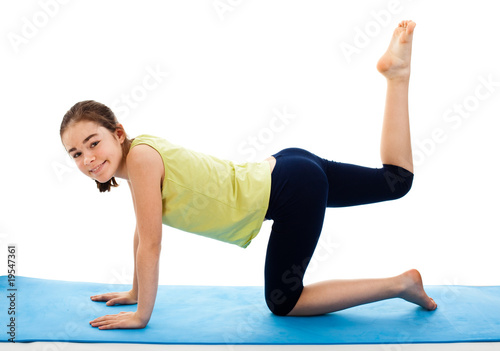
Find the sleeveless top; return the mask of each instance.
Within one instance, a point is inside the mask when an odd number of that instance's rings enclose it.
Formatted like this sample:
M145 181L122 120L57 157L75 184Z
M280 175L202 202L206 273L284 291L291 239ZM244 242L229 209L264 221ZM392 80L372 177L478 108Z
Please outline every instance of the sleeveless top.
M134 138L130 148L140 144L145 144L155 149L160 155L163 161L165 171L165 175L162 187L162 220L163 224L188 232L196 234L237 245L243 248L247 247L260 230L268 208L271 188L271 173L268 161L237 164L175 145L162 138L144 134Z

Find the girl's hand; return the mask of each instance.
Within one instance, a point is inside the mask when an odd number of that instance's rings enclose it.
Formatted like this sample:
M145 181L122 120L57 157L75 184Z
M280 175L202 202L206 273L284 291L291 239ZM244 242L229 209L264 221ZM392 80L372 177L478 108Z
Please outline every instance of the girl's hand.
M139 329L143 328L147 325L147 321L142 320L137 316L136 312L120 312L119 314L111 315L106 315L95 319L89 322L93 327L97 327L101 330L110 329Z
M137 304L137 296L130 291L125 292L117 292L107 293L93 296L89 297L94 301L107 301L106 304L108 306L112 306L116 304L120 304L124 305L131 304Z

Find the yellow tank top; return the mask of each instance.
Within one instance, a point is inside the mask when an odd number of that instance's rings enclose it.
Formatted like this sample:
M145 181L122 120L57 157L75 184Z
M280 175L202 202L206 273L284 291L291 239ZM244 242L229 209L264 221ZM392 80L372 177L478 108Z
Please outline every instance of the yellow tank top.
M152 147L162 156L165 172L164 181L162 185L162 222L167 225L184 231L201 235L240 246L245 248L259 232L268 208L271 188L271 173L268 161L238 164L184 148L173 144L162 138L149 135L140 135L133 140L131 148L139 144L146 144Z

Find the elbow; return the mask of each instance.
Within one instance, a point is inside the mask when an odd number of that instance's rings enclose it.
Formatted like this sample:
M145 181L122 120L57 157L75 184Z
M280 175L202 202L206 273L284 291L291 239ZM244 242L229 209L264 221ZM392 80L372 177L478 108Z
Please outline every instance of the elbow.
M139 245L138 250L143 252L147 254L148 255L152 255L159 256L161 252L161 242L151 240L149 241L140 241Z
M161 230L147 230L147 229L143 231L139 230L138 235L138 249L146 253L153 254L160 254L161 250L162 234Z

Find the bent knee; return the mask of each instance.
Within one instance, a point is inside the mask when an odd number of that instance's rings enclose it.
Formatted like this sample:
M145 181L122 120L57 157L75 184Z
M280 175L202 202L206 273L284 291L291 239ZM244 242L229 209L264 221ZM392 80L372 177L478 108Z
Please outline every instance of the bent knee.
M300 288L293 291L287 291L286 293L280 289L275 289L271 291L266 291L265 297L267 305L269 309L274 315L281 316L286 316L292 311L296 304L301 294L302 288L303 290L303 285L301 285Z
M384 175L391 193L391 198L396 199L400 198L406 195L410 190L412 186L414 175L413 173L399 166L389 165L384 165Z
M291 307L286 304L280 304L274 303L266 299L266 303L269 309L274 315L281 316L287 316L289 312L293 309L293 306Z
M290 310L274 305L269 305L268 303L268 307L271 312L275 315L280 316L287 316L290 311Z

